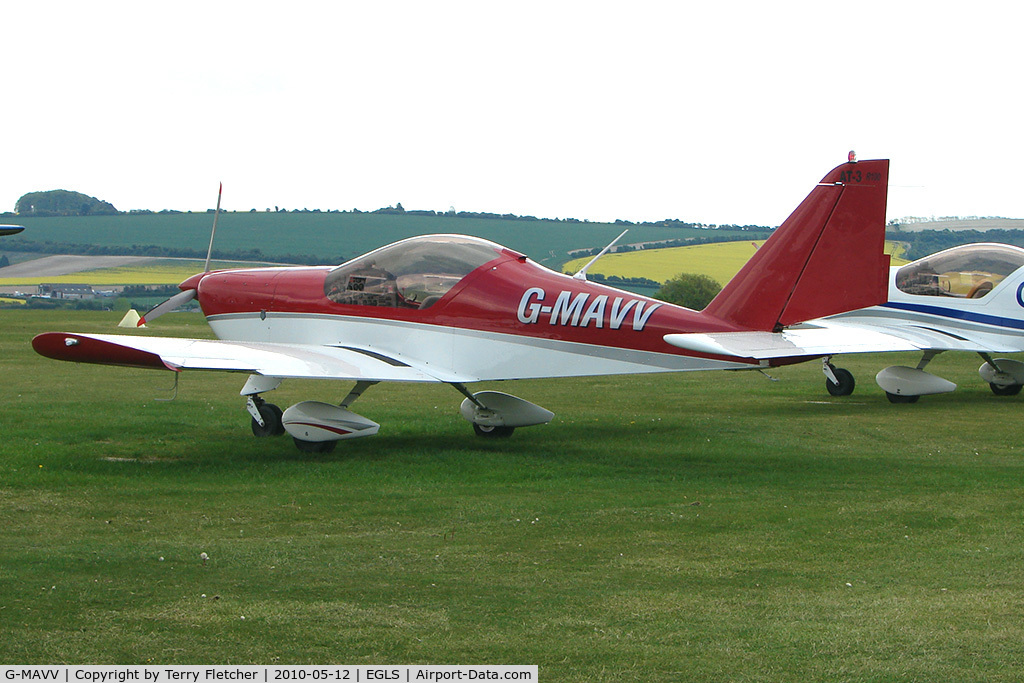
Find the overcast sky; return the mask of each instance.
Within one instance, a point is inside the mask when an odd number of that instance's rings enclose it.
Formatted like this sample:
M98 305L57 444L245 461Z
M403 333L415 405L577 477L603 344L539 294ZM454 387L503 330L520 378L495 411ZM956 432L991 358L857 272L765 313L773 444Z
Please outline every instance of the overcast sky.
M109 201L119 209L212 209L219 180L224 182L224 209L373 209L401 202L406 209L463 210L596 220L677 218L708 223L778 225L825 173L854 149L860 157L892 159L888 217L966 215L1024 217L1019 168L1024 156L1021 128L1022 3L857 2L484 2L217 2L53 2L6 3L2 12L3 151L0 166L0 210L12 210L20 195L32 191L68 188Z

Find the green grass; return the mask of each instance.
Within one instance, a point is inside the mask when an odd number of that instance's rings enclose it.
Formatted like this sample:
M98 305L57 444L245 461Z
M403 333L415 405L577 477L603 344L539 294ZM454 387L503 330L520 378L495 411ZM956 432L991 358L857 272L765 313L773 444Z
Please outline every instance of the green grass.
M456 414L461 396L446 386L378 385L353 407L383 425L379 436L343 443L330 456L301 455L286 438L253 440L239 395L244 375L185 373L176 402L155 401L171 394L171 374L60 363L35 356L27 341L42 330L114 331L116 313L4 311L0 313L0 387L4 408L0 468L0 641L5 661L19 663L536 663L544 681L1015 681L1024 667L1024 455L1016 429L1022 398L996 398L976 376L977 359L966 354L941 355L929 368L962 385L956 393L902 406L890 405L870 378L887 363L916 364L916 356L842 358L861 383L852 398L828 398L818 363L775 370L776 383L754 373L712 373L493 384L556 411L552 425L518 430L510 440L481 441ZM267 397L284 406L303 399L338 400L348 386L324 382L291 382ZM163 317L150 334L207 335L201 316L178 314Z

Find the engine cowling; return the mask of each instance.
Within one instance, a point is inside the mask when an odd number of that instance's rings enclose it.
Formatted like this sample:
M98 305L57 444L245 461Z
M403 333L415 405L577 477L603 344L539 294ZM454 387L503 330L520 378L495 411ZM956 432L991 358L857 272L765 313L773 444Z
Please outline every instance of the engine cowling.
M323 442L362 437L376 434L379 429L379 424L339 406L317 401L304 401L289 407L283 414L282 423L286 431L296 439L309 442Z

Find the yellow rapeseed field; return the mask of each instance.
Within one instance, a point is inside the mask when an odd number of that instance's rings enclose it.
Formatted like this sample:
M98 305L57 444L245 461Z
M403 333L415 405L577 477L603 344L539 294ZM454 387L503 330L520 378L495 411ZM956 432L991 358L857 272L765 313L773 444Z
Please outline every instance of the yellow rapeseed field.
M203 260L146 265L113 267L78 272L65 275L33 276L0 278L0 285L37 285L45 283L50 284L86 284L94 286L133 285L175 285L203 270ZM220 269L226 265L214 265Z
M705 274L724 285L734 276L764 241L750 241L728 242L610 254L605 255L590 268L589 273L625 277L642 277L661 282L681 273ZM892 265L900 265L907 262L898 256L904 252L899 242L886 241L886 253L893 255ZM567 262L563 268L563 272L574 273L584 266L591 257L586 257Z

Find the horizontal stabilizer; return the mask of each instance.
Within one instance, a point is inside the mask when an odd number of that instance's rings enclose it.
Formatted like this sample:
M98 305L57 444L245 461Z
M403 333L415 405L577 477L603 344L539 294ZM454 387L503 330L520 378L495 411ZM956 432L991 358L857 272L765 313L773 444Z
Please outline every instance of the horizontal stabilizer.
M665 341L676 347L708 355L729 356L762 360L805 356L812 357L845 353L859 353L919 350L917 346L905 340L879 332L822 327L789 329L778 332L744 332L669 334L664 337Z

